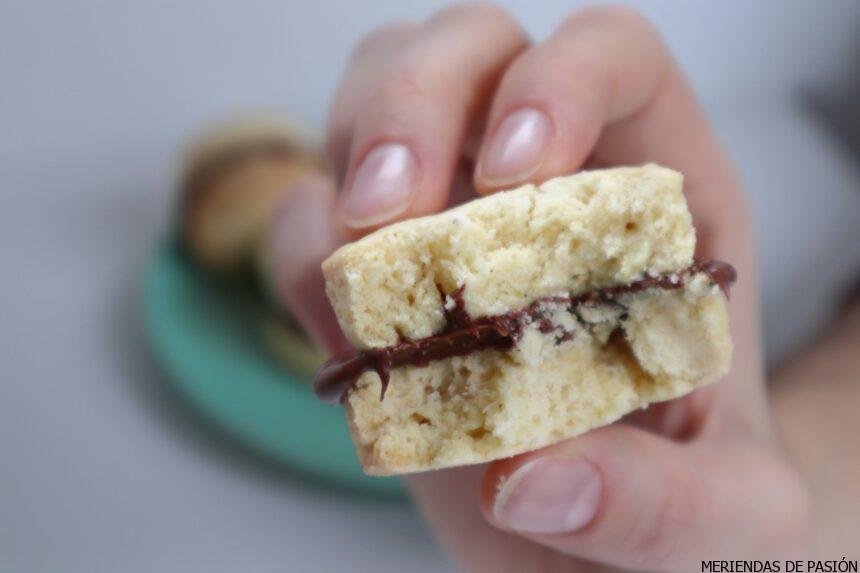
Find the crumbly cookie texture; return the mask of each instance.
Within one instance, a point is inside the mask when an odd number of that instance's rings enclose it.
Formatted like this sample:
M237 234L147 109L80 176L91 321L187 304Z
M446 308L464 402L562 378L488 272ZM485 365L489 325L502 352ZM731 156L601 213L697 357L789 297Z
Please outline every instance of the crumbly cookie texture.
M513 350L484 349L471 354L392 369L385 399L380 401L381 382L375 370L363 373L343 402L353 439L366 473L381 475L406 473L489 461L542 447L608 423L648 403L675 398L723 376L730 366L731 348L724 297L706 272L695 272L676 290L651 289L619 295L616 304L583 305L575 313L565 304L548 303L546 314L560 330L542 331L539 323L528 324ZM438 333L445 325L443 305L451 299L442 295L464 286L462 297L469 315L476 318L516 311L543 297L578 294L631 282L653 273L668 273L690 267L696 239L682 191L682 176L673 170L651 165L587 172L483 198L441 214L392 225L339 250L323 264L328 293L344 331L358 349L387 347L403 337L417 339Z
M443 213L393 224L336 251L323 265L327 291L346 337L359 349L391 345L401 337L424 338L436 332L445 324L439 288L448 293L463 285L466 309L471 316L497 315L521 307L538 298L563 293L576 293L640 278L645 272L664 273L690 265L695 245L695 235L683 195L681 173L654 165L584 172L496 194L463 205Z
M723 295L704 278L699 284L675 291L654 291L621 297L630 314L624 322L608 316L591 328L572 323L573 339L558 344L555 338L530 327L513 351L486 350L430 363L427 367L394 368L384 400L380 401L380 380L375 372L364 373L346 399L344 408L363 469L372 475L390 475L485 462L540 448L611 422L650 403L675 398L722 377L729 367L731 352ZM564 310L553 320L564 320Z

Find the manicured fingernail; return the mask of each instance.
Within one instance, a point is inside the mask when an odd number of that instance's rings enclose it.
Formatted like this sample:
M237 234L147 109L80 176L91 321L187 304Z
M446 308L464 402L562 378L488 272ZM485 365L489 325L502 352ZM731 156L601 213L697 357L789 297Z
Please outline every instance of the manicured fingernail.
M543 162L545 151L552 136L552 124L548 116L541 111L533 108L525 108L514 112L504 119L493 135L480 161L477 177L484 183L492 186L523 181L538 170Z
M586 460L557 457L548 457L537 459L524 464L505 480L496 496L493 511L494 516L502 525L516 531L539 534L555 534L575 531L587 525L596 515L602 493L602 478L596 467Z
M365 228L383 223L404 212L411 203L417 180L417 162L411 150L403 144L395 143L387 143L378 146L368 153L359 166L347 191L343 208L344 223L351 228Z

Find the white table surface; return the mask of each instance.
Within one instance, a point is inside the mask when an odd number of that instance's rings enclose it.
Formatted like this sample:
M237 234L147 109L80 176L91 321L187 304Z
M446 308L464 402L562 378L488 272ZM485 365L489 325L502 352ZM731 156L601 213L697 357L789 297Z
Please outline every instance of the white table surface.
M319 12L303 6L288 18L282 5L271 2L232 4L234 18L199 3L95 4L91 7L37 6L20 2L0 24L0 305L0 569L13 572L186 571L445 571L451 568L408 507L358 500L311 487L219 438L178 400L148 355L141 330L138 291L142 266L156 241L169 227L173 154L182 137L202 121L232 108L284 100L317 125L347 45L364 28L404 9L384 2L372 4L363 18L335 20L347 32L313 45L300 56L284 56L291 75L273 75L272 54L286 50L275 16L299 29L312 27ZM779 77L774 95L730 97L705 88L709 111L744 175L758 219L766 294L765 319L770 356L780 356L823 323L835 294L860 272L860 193L856 169L823 128L797 106ZM562 8L534 17L536 29L553 20ZM301 89L300 65L313 66L306 92ZM698 72L697 86L719 85ZM688 33L669 34L672 42L683 44ZM658 15L672 31L665 3ZM756 10L748 28L765 18ZM798 8L797 22L810 15ZM834 51L839 41L823 38ZM695 67L702 54L687 57ZM318 63L307 59L319 49Z

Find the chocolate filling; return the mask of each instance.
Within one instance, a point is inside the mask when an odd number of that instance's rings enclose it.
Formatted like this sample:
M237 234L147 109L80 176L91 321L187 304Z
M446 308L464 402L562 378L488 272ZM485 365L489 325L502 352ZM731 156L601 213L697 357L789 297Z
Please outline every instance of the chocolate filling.
M617 299L622 295L650 289L674 290L682 287L686 279L698 273L703 273L728 296L728 289L736 281L736 270L726 262L698 258L691 266L681 271L641 279L627 284L599 289L578 295L544 297L536 300L524 308L498 315L475 318L470 317L465 309L462 286L449 294L454 303L453 308L444 308L446 324L440 333L418 340L402 339L392 346L371 349L352 354L337 356L327 361L317 372L313 389L322 401L333 403L341 402L363 372L373 370L378 373L382 386L380 400L384 399L392 368L403 366L427 366L431 361L466 355L484 349L510 350L518 343L527 324L537 324L538 329L545 334L556 332L556 344L572 339L574 333L553 323L548 314L547 305L565 305L581 324L589 326L579 315L578 308L584 305L611 305L626 309ZM622 312L621 320L626 319L626 312Z

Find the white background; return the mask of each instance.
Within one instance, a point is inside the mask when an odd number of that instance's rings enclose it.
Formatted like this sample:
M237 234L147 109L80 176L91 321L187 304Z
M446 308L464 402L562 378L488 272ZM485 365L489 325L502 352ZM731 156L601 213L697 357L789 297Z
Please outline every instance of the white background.
M184 571L442 571L451 569L408 508L340 497L305 484L225 443L189 412L159 375L143 344L138 308L140 271L153 244L169 227L175 153L186 136L202 124L231 112L267 108L291 112L317 129L351 44L366 30L393 18L420 18L432 12L435 2L291 2L287 1L7 2L0 4L0 302L0 569L13 572ZM860 191L851 155L837 146L829 131L806 111L801 93L838 93L850 71L860 69L860 46L853 39L860 24L860 2L688 1L635 2L664 31L744 175L758 221L764 272L766 335L772 361L803 340L825 320L834 294L860 273ZM544 36L575 2L509 2L505 3L537 38Z

